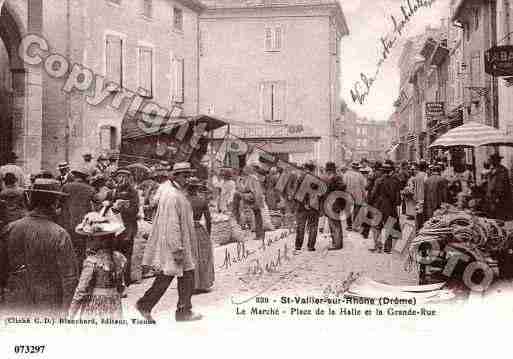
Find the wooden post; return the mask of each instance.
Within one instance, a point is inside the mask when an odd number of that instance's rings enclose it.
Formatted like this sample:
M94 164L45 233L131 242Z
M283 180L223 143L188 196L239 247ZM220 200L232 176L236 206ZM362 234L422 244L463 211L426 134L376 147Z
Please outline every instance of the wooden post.
M474 179L475 184L477 184L477 181L476 166L475 151L475 147L472 147L472 165L473 169Z

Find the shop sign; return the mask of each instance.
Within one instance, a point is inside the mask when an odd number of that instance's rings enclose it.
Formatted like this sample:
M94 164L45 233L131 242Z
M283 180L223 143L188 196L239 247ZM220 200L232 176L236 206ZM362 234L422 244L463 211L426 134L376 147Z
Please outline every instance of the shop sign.
M513 45L504 45L502 46L496 46L491 48L486 51L484 55L485 65L485 72L493 76L513 76Z
M442 116L445 114L444 107L444 102L426 102L425 107L425 116L428 117L433 117Z

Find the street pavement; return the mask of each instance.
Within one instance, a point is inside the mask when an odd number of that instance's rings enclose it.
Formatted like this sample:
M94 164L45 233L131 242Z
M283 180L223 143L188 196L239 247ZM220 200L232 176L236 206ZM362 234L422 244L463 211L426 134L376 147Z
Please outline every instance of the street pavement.
M370 253L367 248L372 248L372 240L363 238L360 233L344 231L344 249L337 251L326 251L330 244L330 236L319 233L315 252L311 252L306 249L306 237L303 250L294 255L294 246L295 234L284 229L266 233L265 245L250 235L244 245L234 243L215 247L214 252L216 275L214 288L210 292L193 296L194 310L203 314L208 318L223 320L234 316L236 303L249 300L258 295L278 298L283 295L312 295L321 296L329 285L334 288L350 276L351 271L384 283L399 285L408 285L417 284L417 275L415 270L406 271L406 256L398 253L386 254ZM153 316L159 322L173 320L177 301L176 278L170 288L154 309ZM148 278L137 284L131 286L128 291L128 296L124 301L124 313L133 319L139 317L134 308L136 300L142 296L147 288L151 285L152 279Z

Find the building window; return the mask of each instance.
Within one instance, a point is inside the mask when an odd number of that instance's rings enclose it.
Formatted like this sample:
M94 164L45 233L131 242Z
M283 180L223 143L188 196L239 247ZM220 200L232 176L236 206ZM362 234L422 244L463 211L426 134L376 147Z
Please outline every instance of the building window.
M184 103L184 59L179 57L173 57L171 66L172 70L172 82L171 86L172 92L171 97L172 95L172 101L176 103Z
M471 82L471 86L476 87L482 86L481 85L481 80L480 55L480 51L476 51L472 53L472 54L470 70Z
M106 59L105 57L106 64L106 71L105 75L107 80L119 84L122 88L123 84L123 39L118 36L110 35L106 35Z
M116 127L107 125L105 126L101 126L100 129L100 148L104 151L115 150L117 146L117 131Z
M113 4L119 5L121 4L121 0L106 0L110 3L114 3Z
M173 9L173 25L174 29L181 31L183 31L183 10L179 8L175 7Z
M204 30L200 30L198 33L199 39L199 56L205 56L206 54L206 33Z
M143 15L147 17L151 18L153 14L153 4L152 0L143 0Z
M479 8L474 8L472 9L473 19L474 27L474 31L477 31L479 27L479 17L480 13Z
M280 51L282 47L283 36L282 27L280 26L276 26L274 27L266 27L265 30L265 49L266 51L273 52Z
M139 72L138 76L139 82L139 86L138 93L142 96L148 98L153 98L153 49L148 47L139 47L139 57L138 66Z
M468 22L467 21L464 25L464 30L463 28L465 36L467 42L470 41L470 26Z
M260 84L261 110L261 116L263 121L273 123L285 122L285 83L280 81L275 82L263 82Z

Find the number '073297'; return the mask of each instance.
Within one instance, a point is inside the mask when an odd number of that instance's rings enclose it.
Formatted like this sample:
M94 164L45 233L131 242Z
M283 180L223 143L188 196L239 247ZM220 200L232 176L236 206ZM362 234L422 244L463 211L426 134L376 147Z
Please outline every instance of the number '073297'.
M14 348L14 353L17 354L40 354L44 353L46 345L15 345Z

